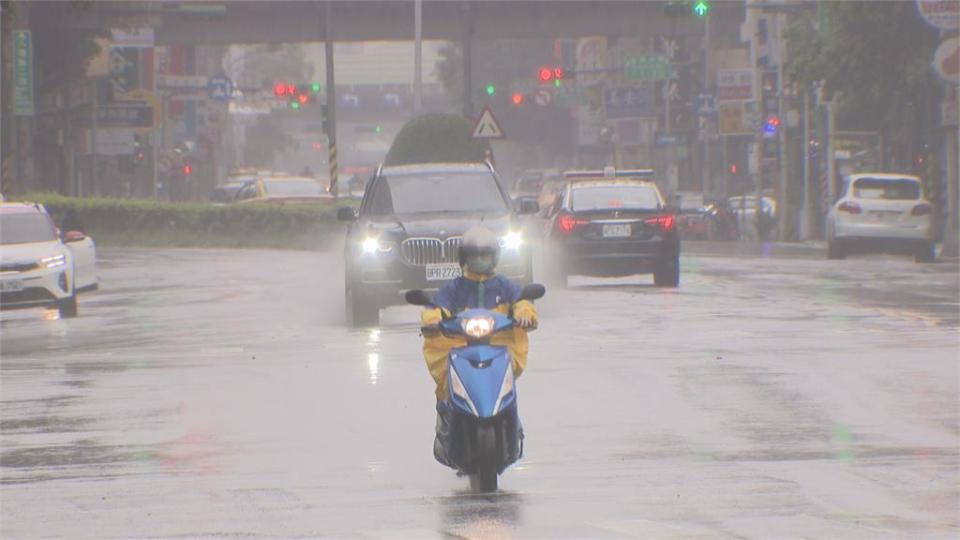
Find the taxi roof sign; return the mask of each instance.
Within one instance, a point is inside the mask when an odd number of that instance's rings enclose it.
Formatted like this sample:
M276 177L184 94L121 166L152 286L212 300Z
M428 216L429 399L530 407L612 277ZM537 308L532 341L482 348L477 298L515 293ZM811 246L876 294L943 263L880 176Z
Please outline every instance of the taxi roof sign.
M601 170L573 170L563 172L566 179L588 179L611 178L637 178L652 179L655 173L654 169L647 168L641 169L617 169L608 166Z

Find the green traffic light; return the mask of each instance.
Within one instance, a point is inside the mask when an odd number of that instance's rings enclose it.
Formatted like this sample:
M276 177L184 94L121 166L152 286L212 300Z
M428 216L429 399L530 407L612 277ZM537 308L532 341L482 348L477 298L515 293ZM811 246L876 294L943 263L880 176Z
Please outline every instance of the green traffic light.
M317 93L321 92L321 83L317 82L313 82L315 83L312 83L311 88L312 92Z
M556 88L560 88L562 84L560 79L555 79L554 84L554 85Z
M290 108L294 110L296 110L300 109L300 104L298 101L294 101L290 103Z
M380 132L381 134L383 130L381 125L380 127L379 125L375 127L375 132L379 134Z
M488 96L493 96L496 92L496 87L492 84L490 84L486 86L486 92Z
M699 17L705 17L708 13L710 9L710 4L705 0L699 0L694 4L693 9L694 13Z

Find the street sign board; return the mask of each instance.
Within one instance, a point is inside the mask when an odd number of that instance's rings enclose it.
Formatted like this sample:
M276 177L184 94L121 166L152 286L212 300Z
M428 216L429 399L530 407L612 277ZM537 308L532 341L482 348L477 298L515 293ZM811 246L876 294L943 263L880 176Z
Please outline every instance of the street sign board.
M577 80L579 84L588 84L601 81L605 78L606 74L604 71L607 67L607 58L608 46L606 37L586 37L578 40L576 50L576 62Z
M140 128L147 129L153 127L154 115L154 108L147 103L130 101L120 104L97 107L97 122L99 128ZM76 120L78 127L90 127L90 120L88 115L82 115Z
M741 102L732 102L728 103L720 103L718 106L718 129L721 135L743 135L753 133L746 120L743 103Z
M720 102L745 101L754 99L753 94L753 70L749 69L724 69L718 70L717 79L717 95L716 100Z
M655 140L655 145L657 148L661 148L678 144L678 136L674 135L658 134Z
M916 0L917 9L922 18L929 24L941 30L957 30L960 26L960 3L955 0Z
M231 79L223 75L217 75L210 78L207 83L207 94L210 99L218 101L229 101L232 95L233 85Z
M659 55L646 55L637 57L628 57L625 62L625 75L628 80L650 80L652 81L669 79L674 77L673 69L670 60L667 56Z
M158 88L166 90L197 90L206 88L208 82L205 76L181 75L159 75L157 82Z
M471 136L476 139L499 139L504 138L504 134L489 107L484 107L483 111L476 122Z
M13 56L14 60L13 85L14 100L13 111L15 116L29 116L34 114L33 70L32 65L33 56L32 37L30 30L13 30Z
M110 71L110 80L114 96L120 96L140 88L140 49L133 47L111 47L109 63Z
M652 117L656 115L649 86L643 86L624 86L605 89L604 95L606 110L606 115L608 119Z
M715 98L712 94L702 93L697 96L697 112L698 116L708 118L714 116L716 113L716 102Z
M111 41L113 46L120 47L130 47L145 48L154 46L154 29L151 27L136 28L122 29L117 28L111 29Z
M960 80L960 38L954 37L943 41L935 51L933 66L937 73L943 80L957 85Z

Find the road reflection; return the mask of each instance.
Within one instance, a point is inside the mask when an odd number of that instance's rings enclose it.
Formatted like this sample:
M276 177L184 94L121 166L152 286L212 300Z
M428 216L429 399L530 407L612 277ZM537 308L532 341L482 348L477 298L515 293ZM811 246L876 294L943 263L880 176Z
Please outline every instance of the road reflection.
M456 492L450 496L439 499L441 529L446 534L463 538L503 539L516 537L518 532L523 526L523 517L524 497L518 493L501 491L493 494L476 494L469 492Z

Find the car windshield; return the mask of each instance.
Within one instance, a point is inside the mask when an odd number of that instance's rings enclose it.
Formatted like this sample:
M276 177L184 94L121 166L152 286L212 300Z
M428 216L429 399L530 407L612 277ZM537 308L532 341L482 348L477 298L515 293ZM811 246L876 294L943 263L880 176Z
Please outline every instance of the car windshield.
M0 215L0 245L55 241L57 237L55 229L46 215L38 213L6 213Z
M265 189L268 195L277 196L321 196L324 192L322 186L318 183L313 181L293 180L269 180L264 182Z
M574 211L607 210L614 209L643 210L657 210L661 208L660 200L654 188L646 186L610 185L608 186L600 186L580 187L573 189L571 196L571 206Z
M921 192L920 183L915 180L906 178L900 179L860 178L854 181L853 193L856 198L867 199L898 200L916 200L920 198Z
M429 173L382 177L382 181L377 184L369 206L369 214L377 216L400 214L440 212L502 212L509 209L493 175L487 172L433 172Z

